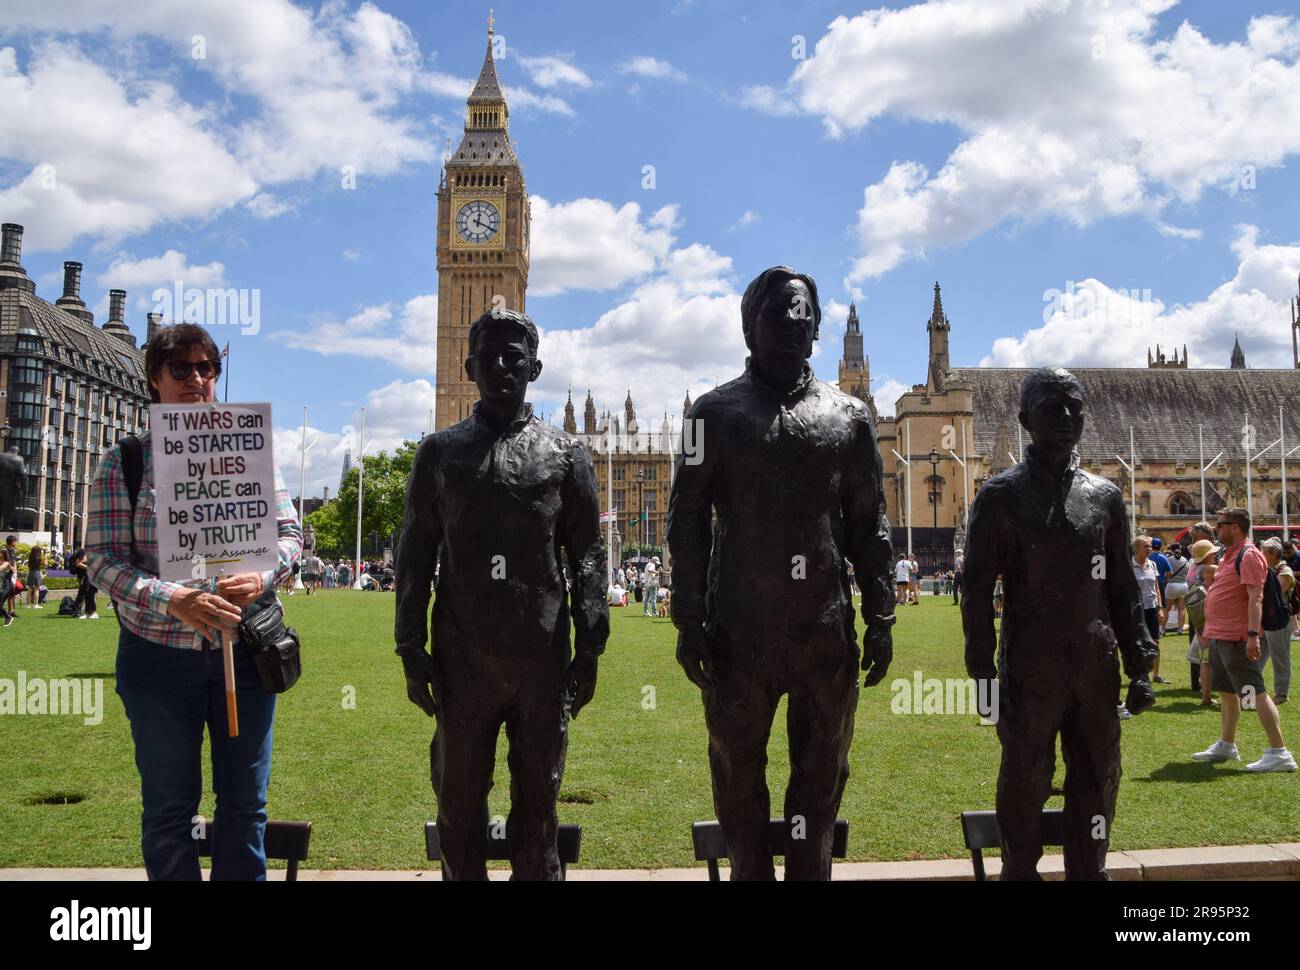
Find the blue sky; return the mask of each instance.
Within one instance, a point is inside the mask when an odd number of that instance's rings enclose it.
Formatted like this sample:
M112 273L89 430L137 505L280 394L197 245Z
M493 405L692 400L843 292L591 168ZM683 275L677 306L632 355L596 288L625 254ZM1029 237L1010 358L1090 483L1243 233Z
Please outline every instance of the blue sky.
M1288 307L1300 268L1300 186L1289 168L1300 148L1300 24L1294 4L941 0L886 8L674 0L612 6L585 2L493 4L506 52L498 65L535 213L528 308L544 333L535 403L556 421L570 383L579 409L589 386L600 408L619 408L630 387L641 418L657 419L742 368L738 294L762 267L787 262L817 277L825 316L814 369L834 381L848 301L857 299L880 413L923 374L933 281L942 282L954 364L1143 366L1148 345L1188 345L1193 366L1224 366L1237 330L1252 366L1290 366ZM335 484L359 406L378 449L424 431L432 398L437 283L434 251L435 189L445 139L459 137L465 98L484 58L487 6L456 3L291 4L288 0L102 3L9 1L0 34L0 219L25 224L24 263L47 300L59 296L63 259L84 261L83 295L102 323L110 286L129 290L128 322L140 336L157 286L231 287L258 292L257 332L214 328L232 344L231 399L271 401L280 462L297 473L297 424L310 408L308 495Z

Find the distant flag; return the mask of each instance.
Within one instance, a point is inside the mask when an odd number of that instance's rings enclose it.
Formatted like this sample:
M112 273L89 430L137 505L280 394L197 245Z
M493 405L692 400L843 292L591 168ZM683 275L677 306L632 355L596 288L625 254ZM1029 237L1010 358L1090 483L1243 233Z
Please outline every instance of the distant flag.
M230 348L230 343L228 342L224 349L221 352L221 357L225 358L229 356Z

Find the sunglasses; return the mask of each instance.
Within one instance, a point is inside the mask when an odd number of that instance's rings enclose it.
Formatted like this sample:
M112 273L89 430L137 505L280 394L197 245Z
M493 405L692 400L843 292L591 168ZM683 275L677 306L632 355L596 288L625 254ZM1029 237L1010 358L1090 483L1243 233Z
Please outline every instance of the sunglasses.
M193 371L197 370L200 377L205 381L219 376L221 368L219 362L210 360L203 360L198 362L176 361L169 361L166 365L168 371L172 378L178 381L184 381L188 379Z

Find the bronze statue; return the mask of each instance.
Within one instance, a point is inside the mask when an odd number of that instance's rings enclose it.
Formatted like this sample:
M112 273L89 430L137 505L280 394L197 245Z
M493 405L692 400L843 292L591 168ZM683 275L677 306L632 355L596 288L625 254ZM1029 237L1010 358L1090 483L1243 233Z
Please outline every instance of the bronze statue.
M1130 563L1128 520L1121 492L1113 483L1078 468L1077 444L1082 434L1084 398L1081 384L1068 370L1043 368L1028 375L1021 386L1019 420L1033 438L1023 462L991 478L979 491L970 509L962 601L967 671L976 679L998 679L998 733L1003 748L997 791L997 816L1002 838L1002 880L1038 880L1041 811L1050 794L1058 732L1065 763L1065 863L1067 880L1102 880L1120 778L1120 723L1117 706L1120 683L1116 649L1130 678L1129 707L1135 713L1155 700L1146 676L1157 650L1144 623L1139 591ZM998 575L1004 580L1004 609L996 668L993 590Z
M784 859L788 879L830 879L833 826L848 772L847 762L858 695L858 652L848 568L852 562L864 599L866 687L883 680L892 657L893 596L890 585L891 543L882 487L882 464L873 423L865 403L815 379L808 363L821 314L814 280L786 267L774 267L750 282L740 308L749 357L744 375L702 396L689 411L670 501L668 540L674 566L672 616L679 633L677 660L703 694L716 813L727 839L734 880L774 879L774 867L766 836L770 809L765 770L768 737L779 697L787 693L791 775L784 803L789 833Z
M413 464L396 567L396 643L406 671L408 698L438 722L431 748L432 783L436 794L444 879L486 880L487 796L492 785L496 742L503 722L509 742L511 809L506 825L514 879L560 881L556 807L567 748L568 723L594 696L598 661L610 631L595 472L586 448L575 438L536 418L525 400L527 385L539 377L538 332L530 317L512 310L487 312L470 327L467 372L481 393L472 417L423 439ZM427 650L430 588L438 566L431 655ZM575 633L574 656L570 656L570 616Z
M0 526L7 528L13 527L15 510L23 507L27 485L27 470L18 448L12 445L7 452L0 454Z

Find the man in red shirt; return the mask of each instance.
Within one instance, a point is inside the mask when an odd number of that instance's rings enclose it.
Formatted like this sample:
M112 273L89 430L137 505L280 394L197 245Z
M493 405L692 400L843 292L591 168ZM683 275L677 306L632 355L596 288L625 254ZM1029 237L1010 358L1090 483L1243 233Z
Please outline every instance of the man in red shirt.
M1221 737L1211 747L1192 756L1196 760L1206 762L1241 760L1235 742L1235 730L1242 707L1256 709L1269 743L1261 759L1246 766L1247 771L1296 771L1296 760L1286 747L1281 733L1278 709L1266 691L1260 665L1262 653L1260 641L1263 590L1268 567L1263 555L1248 539L1251 523L1248 511L1234 506L1219 512L1215 530L1224 550L1205 602L1205 637L1209 646L1212 689L1221 692Z

